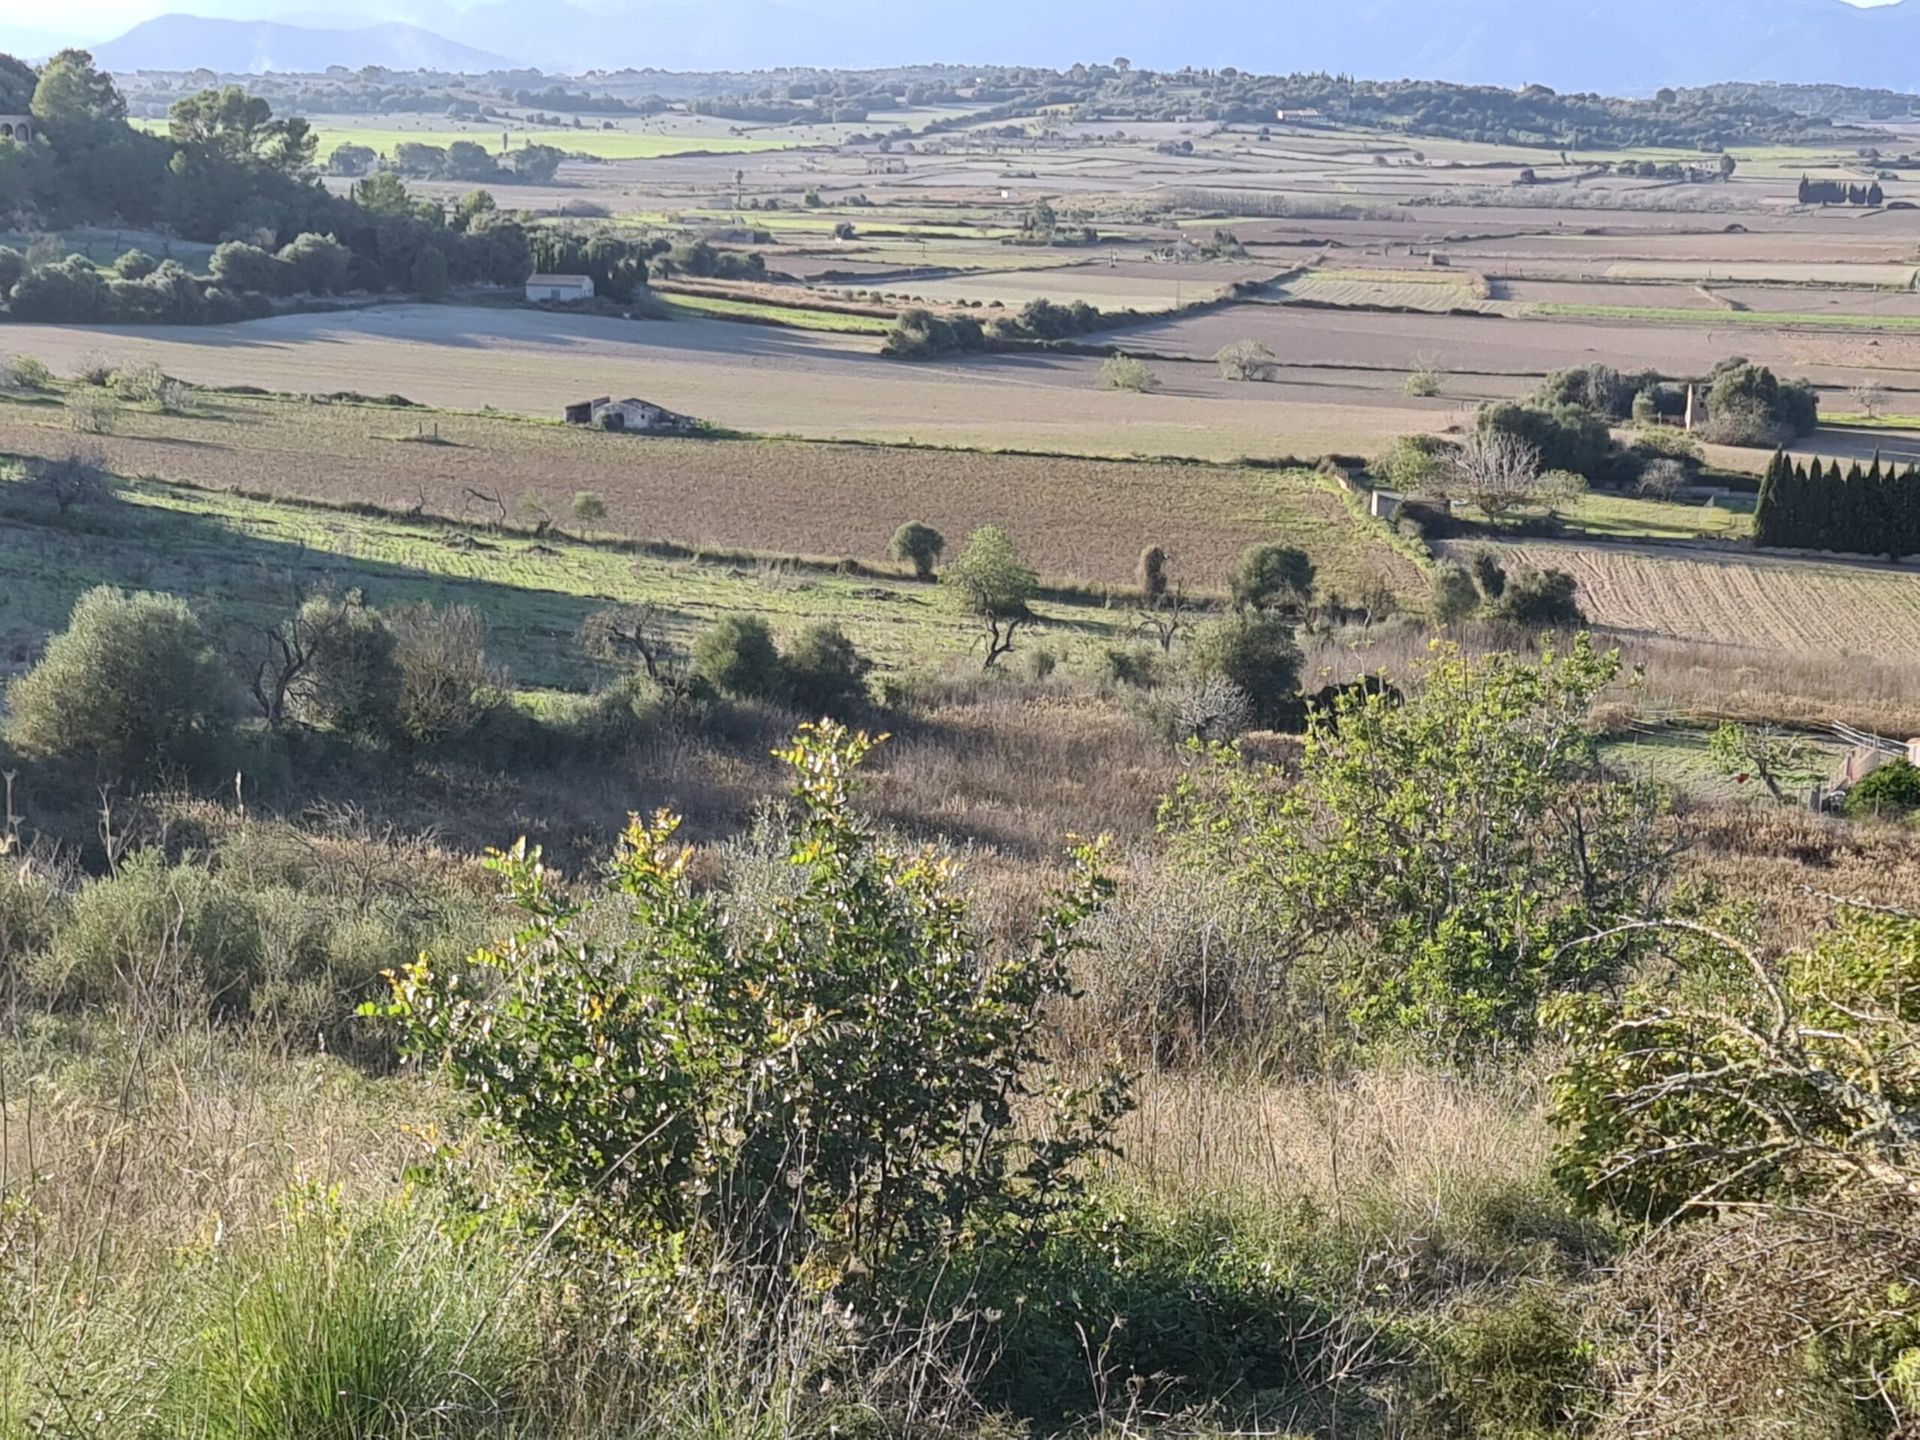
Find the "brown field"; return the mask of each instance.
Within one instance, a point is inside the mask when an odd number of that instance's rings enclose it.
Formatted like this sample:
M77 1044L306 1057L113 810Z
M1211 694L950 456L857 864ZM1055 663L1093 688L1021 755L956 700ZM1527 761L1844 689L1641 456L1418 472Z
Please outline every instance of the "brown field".
M1624 633L1788 652L1894 660L1920 660L1920 569L1734 552L1624 545L1572 545L1555 542L1522 542L1498 547L1519 569L1565 569L1579 580L1581 605L1597 624Z
M1411 564L1354 524L1343 503L1312 476L1225 466L1115 462L782 441L644 439L487 416L423 416L395 409L208 396L197 417L127 413L116 433L100 441L115 471L220 488L377 505L469 520L538 518L530 499L565 526L577 491L600 493L610 513L595 527L630 536L706 546L884 562L893 529L910 519L932 524L956 543L975 526L998 523L1015 537L1029 561L1048 578L1125 585L1142 547L1157 543L1175 555L1175 574L1198 590L1218 589L1229 561L1250 543L1287 538L1311 552L1332 587L1352 592L1376 574L1411 592L1419 579ZM57 409L0 404L0 454L59 454L73 443Z
M1209 364L1163 368L1164 391L1149 397L1102 390L1097 359L1059 355L988 356L916 365L882 359L873 340L703 319L650 322L559 316L522 309L408 305L206 328L9 326L0 337L7 352L35 354L64 374L92 355L120 362L153 362L190 383L318 393L396 394L435 407L557 417L565 404L596 395L635 394L730 429L807 438L1044 451L1105 457L1176 456L1220 460L1374 452L1396 435L1451 424L1457 404L1406 400L1391 383L1288 386L1231 384ZM1249 332L1235 324L1200 359ZM1153 352L1159 345L1127 331L1127 346Z

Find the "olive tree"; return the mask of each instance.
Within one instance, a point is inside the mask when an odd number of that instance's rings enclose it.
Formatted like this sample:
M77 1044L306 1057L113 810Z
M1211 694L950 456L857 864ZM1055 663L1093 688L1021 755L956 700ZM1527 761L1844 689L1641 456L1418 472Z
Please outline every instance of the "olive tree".
M1021 562L1017 549L1005 531L992 525L974 531L960 555L946 569L942 581L956 598L961 608L983 628L985 645L984 668L990 669L1013 648L1019 629L1034 619L1030 605L1038 590L1038 576Z
M192 744L217 730L229 718L230 683L201 624L184 602L172 596L99 587L80 596L65 630L51 639L40 662L8 685L6 736L20 751L35 755L86 757L120 774L142 771L185 757Z

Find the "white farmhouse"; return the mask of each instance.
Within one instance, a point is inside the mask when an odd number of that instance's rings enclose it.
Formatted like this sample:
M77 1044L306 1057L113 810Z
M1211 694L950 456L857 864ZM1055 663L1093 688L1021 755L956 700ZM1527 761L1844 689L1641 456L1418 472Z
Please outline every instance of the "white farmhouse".
M572 303L594 298L595 290L593 280L587 275L534 274L526 281L526 297L529 302Z

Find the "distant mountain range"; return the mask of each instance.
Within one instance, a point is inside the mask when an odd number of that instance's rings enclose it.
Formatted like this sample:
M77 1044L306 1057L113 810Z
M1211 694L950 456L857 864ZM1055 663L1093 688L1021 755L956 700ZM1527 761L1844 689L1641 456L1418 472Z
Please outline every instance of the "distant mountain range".
M1842 0L1350 0L1335 6L1300 0L1221 0L1196 8L1151 0L976 0L961 5L873 0L498 0L463 9L451 0L395 0L380 13L409 21L345 28L339 11L308 27L172 16L149 22L96 49L112 68L319 69L329 64L472 69L532 65L558 74L624 68L749 70L794 65L864 68L922 62L1064 65L1124 55L1143 67L1228 66L1263 72L1323 70L1377 78L1409 77L1627 94L1726 80L1780 80L1920 91L1920 0L1861 9Z
M146 21L118 38L93 47L96 62L113 71L210 69L221 72L318 71L337 64L357 69L371 64L402 71L423 70L474 72L513 68L516 62L413 25L389 22L350 28L300 26L274 22L215 19L175 14Z

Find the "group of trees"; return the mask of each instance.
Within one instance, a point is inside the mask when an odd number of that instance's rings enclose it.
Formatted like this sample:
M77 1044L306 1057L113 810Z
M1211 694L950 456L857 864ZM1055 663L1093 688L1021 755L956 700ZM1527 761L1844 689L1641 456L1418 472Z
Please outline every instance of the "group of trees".
M919 359L984 350L990 341L1037 342L1064 340L1110 328L1121 319L1082 300L1064 304L1041 298L1030 301L1016 314L999 316L986 323L966 314L937 314L919 306L901 312L882 350L894 358Z
M373 174L346 197L331 195L314 176L315 138L303 119L274 117L266 101L235 86L203 90L173 103L166 136L151 134L129 125L124 98L84 50L56 54L40 71L0 56L0 109L31 110L44 137L25 144L0 140L0 212L22 228L107 223L164 227L191 242L243 244L282 268L230 251L225 274L196 275L177 262L130 257L116 273L102 272L81 257L39 253L0 263L9 308L24 319L215 321L260 311L260 296L346 289L435 291L453 283L517 283L528 272L526 236L519 223L488 204L449 217L438 204L416 201L392 173ZM349 252L345 278L341 280L332 245ZM257 285L239 285L235 277L244 271Z
M1833 180L1813 180L1803 176L1798 188L1798 201L1804 205L1847 205L1859 207L1879 207L1885 203L1884 191L1878 179L1865 184Z
M1867 470L1856 461L1845 471L1837 460L1828 468L1818 460L1798 464L1783 452L1776 454L1763 477L1754 516L1754 542L1760 547L1803 548L1886 556L1893 559L1920 553L1920 467L1883 466L1878 456Z
M531 144L498 157L477 142L462 140L443 147L416 142L399 142L387 166L405 177L487 184L544 184L552 181L565 154L553 146ZM336 175L365 175L375 170L378 157L367 147L347 143L334 149L327 166Z

